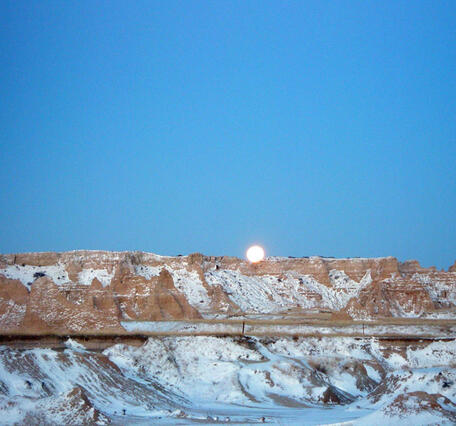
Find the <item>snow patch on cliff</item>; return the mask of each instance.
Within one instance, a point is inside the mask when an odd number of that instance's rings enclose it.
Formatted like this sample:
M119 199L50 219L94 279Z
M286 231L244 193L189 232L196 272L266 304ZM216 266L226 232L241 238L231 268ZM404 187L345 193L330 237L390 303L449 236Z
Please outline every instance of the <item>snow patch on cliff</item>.
M111 274L105 269L85 269L78 273L78 283L89 286L95 278L99 280L103 287L109 286L114 275L114 270Z
M8 265L4 268L0 270L0 274L1 274L10 279L18 280L29 289L35 280L36 279L42 276L46 276L52 279L57 285L66 283L70 281L64 265L60 264L44 266L21 265L15 264L13 265Z
M232 300L246 312L255 312L268 313L279 312L297 306L307 309L316 308L327 308L335 310L343 309L352 297L357 296L361 290L372 282L369 270L359 283L349 278L343 271L331 270L329 275L332 286L328 287L321 284L310 275L301 275L291 272L281 276L267 275L247 276L236 270L211 270L204 275L209 285L220 285Z
M174 282L174 286L186 296L188 302L194 307L199 310L210 309L210 303L211 301L198 273L195 271L190 271L184 268L176 269L169 266L165 266L172 276Z
M135 268L135 273L138 275L142 276L148 280L149 280L153 277L159 275L163 267L161 266L156 266L140 265L136 265Z

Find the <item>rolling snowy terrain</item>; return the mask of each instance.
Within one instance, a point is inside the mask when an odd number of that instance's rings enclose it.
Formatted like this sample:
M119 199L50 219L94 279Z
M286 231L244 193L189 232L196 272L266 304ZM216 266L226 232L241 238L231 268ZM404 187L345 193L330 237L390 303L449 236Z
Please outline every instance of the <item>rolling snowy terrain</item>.
M333 338L230 338L195 336L150 338L141 346L116 344L102 351L89 351L73 340L67 340L65 349L40 348L21 350L3 346L0 350L0 408L2 424L130 424L171 423L184 424L203 421L212 423L243 422L251 423L322 424L349 421L353 424L454 424L456 420L456 345L454 341L419 342L412 346L373 339Z

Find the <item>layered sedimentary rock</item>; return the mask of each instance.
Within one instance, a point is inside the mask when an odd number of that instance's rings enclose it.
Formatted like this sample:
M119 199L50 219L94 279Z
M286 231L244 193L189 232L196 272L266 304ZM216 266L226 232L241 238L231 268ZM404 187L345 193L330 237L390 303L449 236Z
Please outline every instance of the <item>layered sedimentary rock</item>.
M29 299L27 290L19 280L10 280L1 275L0 276L0 323L4 329L15 329L20 327L23 322L27 306L28 299Z
M368 319L398 317L456 318L456 277L455 264L448 272L438 271L434 268L422 268L417 261L398 262L394 257L367 259L337 259L317 257L301 258L269 258L258 264L251 264L235 257L214 257L195 254L187 256L169 257L140 252L75 251L62 253L30 253L0 256L0 326L3 333L113 333L124 331L122 321L188 320L218 318L249 314L280 315L324 312L333 314L335 318Z

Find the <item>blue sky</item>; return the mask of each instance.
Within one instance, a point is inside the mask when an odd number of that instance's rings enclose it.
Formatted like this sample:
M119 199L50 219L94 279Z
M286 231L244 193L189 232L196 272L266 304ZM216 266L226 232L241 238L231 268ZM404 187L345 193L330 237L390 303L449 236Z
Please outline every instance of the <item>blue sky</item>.
M448 268L456 257L456 2L391 1L308 1L164 1L0 2L0 180L0 252L84 249L143 250L164 254L199 253L242 256L249 243L262 243L269 255L395 256L402 260L416 257L422 264Z

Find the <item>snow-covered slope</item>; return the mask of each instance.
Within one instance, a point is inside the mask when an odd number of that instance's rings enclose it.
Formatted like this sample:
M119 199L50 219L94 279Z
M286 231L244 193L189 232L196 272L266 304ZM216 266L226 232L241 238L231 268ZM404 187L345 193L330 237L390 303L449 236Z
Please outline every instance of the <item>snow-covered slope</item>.
M52 424L105 424L109 422L120 424L217 422L319 424L352 421L358 424L377 424L379 420L391 424L401 424L410 416L416 424L452 424L456 419L456 342L383 343L374 339L332 338L227 338L194 336L184 337L150 338L141 346L117 344L99 352L86 350L81 343L69 340L64 351L37 348L21 350L6 346L0 347L0 408L2 424L29 423Z
M265 313L282 312L290 308L299 307L304 310L308 310L318 308L329 309L337 311L345 307L350 299L357 296L363 288L372 282L369 271L359 282L350 279L343 271L331 270L329 274L331 286L320 284L312 275L301 275L292 271L279 275L244 275L238 270L218 270L207 272L205 276L208 285L219 285L244 312Z

